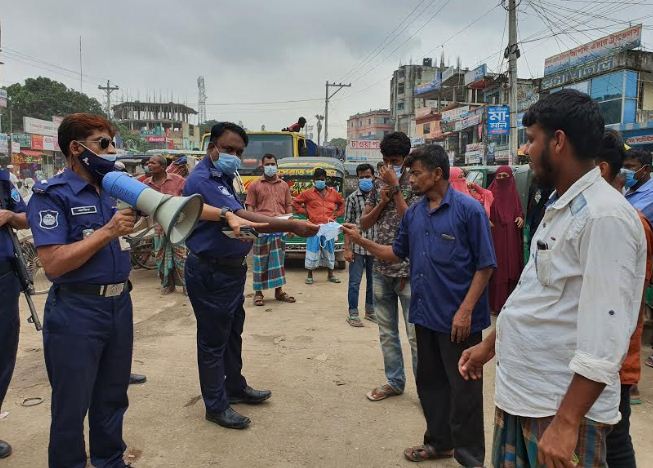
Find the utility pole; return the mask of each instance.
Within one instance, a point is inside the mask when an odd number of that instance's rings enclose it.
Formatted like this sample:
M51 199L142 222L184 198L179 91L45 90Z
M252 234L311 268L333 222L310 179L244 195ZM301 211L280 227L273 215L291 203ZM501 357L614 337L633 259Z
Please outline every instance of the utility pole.
M509 28L509 43L503 56L509 60L509 95L510 117L509 154L508 164L512 165L517 156L518 146L518 135L517 110L517 60L520 56L520 53L517 42L517 0L508 0ZM505 0L503 5L505 9Z
M322 124L322 120L324 120L324 116L318 114L314 116L317 120L317 145L320 146L320 137L323 125Z
M111 118L111 92L116 91L120 88L117 86L111 86L110 81L111 80L107 80L107 84L106 86L98 85L98 89L106 92L107 100L107 105L106 112L107 118Z
M351 83L347 84L337 83L329 83L327 80L326 85L325 103L324 126L324 144L326 145L328 142L328 107L330 99L338 92L345 87L351 87ZM336 90L332 93L329 92L330 88L336 88Z

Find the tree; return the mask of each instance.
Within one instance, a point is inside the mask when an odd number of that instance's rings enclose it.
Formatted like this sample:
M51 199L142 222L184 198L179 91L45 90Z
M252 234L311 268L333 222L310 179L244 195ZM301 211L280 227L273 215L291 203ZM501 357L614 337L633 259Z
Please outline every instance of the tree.
M215 120L208 120L204 122L200 125L201 136L202 135L206 133L210 133L212 128L215 124L219 123L219 121Z
M24 84L16 83L5 88L9 97L12 114L13 127L14 131L23 127L23 116L32 117L50 121L53 116L63 116L77 112L82 112L105 115L99 101L75 90L67 88L65 84L42 77L25 79ZM7 132L9 128L8 118L2 118L2 131ZM5 117L9 113L5 111Z
M131 131L126 125L114 121L112 122L116 129L118 134L122 140L123 144L123 149L134 152L143 153L150 149L150 145L142 136L139 131Z
M328 146L332 146L342 150L345 150L347 145L347 140L343 138L332 138L327 145Z

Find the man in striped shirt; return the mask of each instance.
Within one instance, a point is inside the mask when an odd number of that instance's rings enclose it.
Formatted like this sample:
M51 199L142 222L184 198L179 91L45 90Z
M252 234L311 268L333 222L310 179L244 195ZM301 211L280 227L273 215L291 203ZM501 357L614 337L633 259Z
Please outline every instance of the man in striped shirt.
M350 263L349 270L349 282L348 295L349 311L347 321L352 327L363 327L358 310L360 284L362 279L363 271L365 271L366 277L365 319L375 322L373 294L373 257L363 248L357 244L353 244L346 238L345 245L345 259ZM359 164L356 169L359 188L346 199L345 222L358 225L365 208L365 201L374 184L374 168L369 164ZM375 235L375 225L363 232L364 237L374 240Z

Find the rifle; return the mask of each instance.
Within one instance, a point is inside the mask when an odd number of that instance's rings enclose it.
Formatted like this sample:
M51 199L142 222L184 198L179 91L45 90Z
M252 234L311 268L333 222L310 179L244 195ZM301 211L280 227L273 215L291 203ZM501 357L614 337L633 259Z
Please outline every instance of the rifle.
M31 296L34 294L34 285L32 276L26 266L25 259L19 242L15 232L14 231L11 226L7 225L6 228L12 241L14 253L14 264L18 278L20 282L22 290L30 310L30 316L28 319L28 323L33 323L37 331L42 331L42 326L40 320Z

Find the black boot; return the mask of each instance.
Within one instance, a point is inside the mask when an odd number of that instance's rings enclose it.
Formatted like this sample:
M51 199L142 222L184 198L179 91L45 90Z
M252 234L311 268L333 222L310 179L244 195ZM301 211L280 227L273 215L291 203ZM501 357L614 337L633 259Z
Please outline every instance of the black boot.
M9 457L12 453L12 449L10 445L6 442L2 440L0 440L0 459Z
M206 412L206 419L223 427L235 429L245 429L250 425L251 421L250 419L238 413L229 406L227 409L219 413L214 413Z

